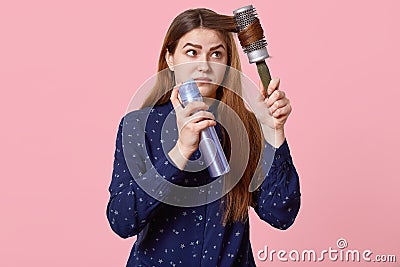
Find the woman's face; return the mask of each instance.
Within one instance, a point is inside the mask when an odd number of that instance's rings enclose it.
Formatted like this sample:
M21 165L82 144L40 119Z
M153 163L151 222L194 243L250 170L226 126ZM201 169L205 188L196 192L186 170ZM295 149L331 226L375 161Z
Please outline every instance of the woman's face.
M190 79L194 79L203 97L215 98L217 87L221 84L225 74L228 57L227 46L220 33L210 29L198 28L190 31L181 37L177 45L175 52L172 54L167 51L166 56L167 63L170 69L174 71L175 79L176 83L184 82Z

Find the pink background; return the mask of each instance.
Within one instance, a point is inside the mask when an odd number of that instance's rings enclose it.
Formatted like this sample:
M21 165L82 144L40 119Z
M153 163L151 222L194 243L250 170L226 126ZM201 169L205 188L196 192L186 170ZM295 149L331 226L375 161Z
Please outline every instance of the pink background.
M400 148L399 103L400 52L399 19L400 2L395 0L367 1L356 0L246 1L142 1L48 1L3 1L0 5L0 30L1 146L1 189L0 266L124 266L135 238L122 240L110 230L105 214L118 123L136 89L156 71L156 63L164 35L171 20L186 8L205 7L230 15L232 10L251 3L256 7L265 30L272 58L267 61L273 75L281 78L281 87L291 100L293 111L286 125L287 137L302 184L302 207L296 222L289 230L283 232L274 229L251 213L251 237L254 253L268 245L271 250L313 249L317 251L336 247L337 238L346 238L350 249L369 249L376 254L395 254L400 262L400 218L398 205L400 184L399 167L397 152ZM243 72L258 82L255 66L249 65L243 54ZM256 260L259 266L284 266L279 261L263 262ZM341 266L346 263L326 261L318 266ZM385 264L369 263L376 266L399 266L399 263ZM310 266L314 264L296 262L289 266Z

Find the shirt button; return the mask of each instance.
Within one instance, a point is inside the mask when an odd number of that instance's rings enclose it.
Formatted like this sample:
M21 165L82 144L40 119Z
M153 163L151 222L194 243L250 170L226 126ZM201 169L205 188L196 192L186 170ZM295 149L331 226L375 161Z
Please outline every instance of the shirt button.
M204 219L203 218L202 215L199 215L198 218L200 220Z

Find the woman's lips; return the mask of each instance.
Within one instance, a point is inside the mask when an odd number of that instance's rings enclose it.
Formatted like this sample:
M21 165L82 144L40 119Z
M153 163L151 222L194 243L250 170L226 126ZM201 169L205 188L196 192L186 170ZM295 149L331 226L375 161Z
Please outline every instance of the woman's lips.
M210 78L204 77L200 77L198 78L194 78L195 81L201 83L210 83L212 80Z

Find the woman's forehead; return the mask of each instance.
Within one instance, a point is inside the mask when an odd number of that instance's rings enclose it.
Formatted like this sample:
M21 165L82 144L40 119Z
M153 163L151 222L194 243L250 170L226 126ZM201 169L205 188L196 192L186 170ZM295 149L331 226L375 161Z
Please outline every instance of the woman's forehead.
M206 47L215 47L221 44L225 47L225 42L223 37L222 34L215 30L210 29L206 28L197 28L188 32L180 38L178 45L178 46L183 47L186 43L200 45Z

